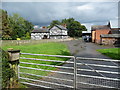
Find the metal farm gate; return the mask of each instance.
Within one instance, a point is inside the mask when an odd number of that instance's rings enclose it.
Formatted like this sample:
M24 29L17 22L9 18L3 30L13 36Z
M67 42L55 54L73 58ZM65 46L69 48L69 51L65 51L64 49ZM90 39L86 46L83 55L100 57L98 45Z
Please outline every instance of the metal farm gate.
M24 56L20 57L21 58L20 63L23 65L19 66L19 78L21 83L29 85L35 87L49 88L56 89L61 88L59 89L66 88L72 88L76 89L87 88L112 88L119 89L120 87L119 82L120 84L119 71L120 67L119 65L120 61L118 60L108 59L92 58L88 58L71 56L53 55L37 54L25 53L21 53L21 55L29 55L30 57L33 56L33 57L36 56L55 57L62 58L68 58L68 61L53 60L33 58L29 58ZM44 62L55 62L62 63L59 65L50 65L43 63L43 64L36 62L38 63L34 63L37 61ZM38 73L38 71L42 71L42 72L38 74L30 73L29 70L34 70L34 72ZM52 72L47 75L41 74L43 72ZM55 67L56 69L51 70L50 67ZM35 68L30 66L31 65L35 65ZM36 68L37 66L41 66L41 68ZM46 69L42 68L42 66L45 67ZM31 63L30 61L35 61ZM24 66L27 65L29 66ZM27 71L29 72L26 72Z

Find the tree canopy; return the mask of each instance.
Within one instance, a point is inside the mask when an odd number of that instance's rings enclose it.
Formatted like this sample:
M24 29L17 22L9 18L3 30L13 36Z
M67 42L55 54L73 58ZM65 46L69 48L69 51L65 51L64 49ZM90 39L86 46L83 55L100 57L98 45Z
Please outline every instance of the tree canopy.
M8 12L1 9L2 13L2 39L5 40L11 40L9 39L16 40L18 38L25 39L29 39L30 38L30 34L33 29L33 24L27 20L26 20L18 14L16 13L11 16L10 16L6 13Z
M50 24L50 27L52 27L52 26L61 24L61 22L57 20L53 20Z

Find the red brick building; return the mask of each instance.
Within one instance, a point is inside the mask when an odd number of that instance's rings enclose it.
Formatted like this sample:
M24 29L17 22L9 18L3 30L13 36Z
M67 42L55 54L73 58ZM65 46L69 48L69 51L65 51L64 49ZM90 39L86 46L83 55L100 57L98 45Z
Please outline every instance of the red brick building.
M101 39L100 35L105 34L103 35L109 34L111 30L110 25L110 23L107 24L109 25L96 25L91 27L92 35L92 42L96 43L101 44Z
M111 28L110 23L109 21L108 25L101 25L93 26L91 27L92 35L92 42L100 44L109 45L115 45L120 46L120 28Z

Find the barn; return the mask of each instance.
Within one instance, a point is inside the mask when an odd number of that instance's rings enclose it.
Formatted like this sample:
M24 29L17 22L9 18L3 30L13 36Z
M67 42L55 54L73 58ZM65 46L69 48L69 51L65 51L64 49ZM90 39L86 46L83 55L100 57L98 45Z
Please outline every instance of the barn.
M110 22L109 21L108 25L99 25L95 26L97 25L91 27L92 35L92 42L105 45L109 45L120 46L120 28L111 28Z
M105 34L103 35L108 34L109 34L110 30L111 32L110 23L107 24L109 25L95 25L91 27L92 35L92 42L100 44L100 39L101 41L100 36L101 34Z

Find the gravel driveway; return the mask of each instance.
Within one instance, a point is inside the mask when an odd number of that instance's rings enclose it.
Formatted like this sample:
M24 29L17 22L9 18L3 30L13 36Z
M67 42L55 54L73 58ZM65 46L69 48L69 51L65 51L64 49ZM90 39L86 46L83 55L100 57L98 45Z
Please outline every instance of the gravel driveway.
M71 41L62 42L65 43L67 45L72 55L76 56L85 57L89 57L102 58L110 58L108 57L107 57L96 51L98 49L112 48L114 47L106 46L101 46L93 43L85 42L81 40L73 40Z

